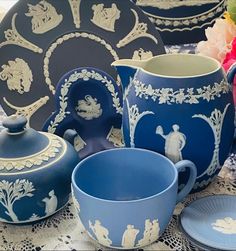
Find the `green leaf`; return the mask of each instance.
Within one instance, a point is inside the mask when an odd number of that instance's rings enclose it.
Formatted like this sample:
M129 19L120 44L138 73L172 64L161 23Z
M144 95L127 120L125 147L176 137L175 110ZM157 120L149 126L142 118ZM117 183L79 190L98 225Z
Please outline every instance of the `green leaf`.
M236 23L236 1L234 0L228 0L227 9L227 10L229 13L232 20Z

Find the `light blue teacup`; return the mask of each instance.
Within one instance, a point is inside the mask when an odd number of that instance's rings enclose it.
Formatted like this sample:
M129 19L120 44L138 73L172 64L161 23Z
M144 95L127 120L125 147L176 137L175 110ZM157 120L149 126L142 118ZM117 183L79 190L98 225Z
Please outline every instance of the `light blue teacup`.
M72 173L72 187L74 200L82 223L90 236L102 245L119 249L127 249L140 248L150 244L158 239L167 226L170 220L177 202L181 201L191 190L194 184L197 173L195 165L191 162L186 160L181 161L174 165L169 159L157 153L147 150L135 148L123 148L109 150L97 153L88 157L79 163ZM185 187L178 194L178 173L186 169L190 169L190 177Z

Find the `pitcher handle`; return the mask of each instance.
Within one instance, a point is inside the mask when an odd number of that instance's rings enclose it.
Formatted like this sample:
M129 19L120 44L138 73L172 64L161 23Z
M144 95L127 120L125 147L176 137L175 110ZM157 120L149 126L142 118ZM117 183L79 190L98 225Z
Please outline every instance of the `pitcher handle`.
M187 183L181 190L178 194L177 197L177 203L181 202L190 192L192 189L195 183L197 175L197 169L194 163L188 160L183 160L175 164L175 166L177 169L178 173L180 173L181 172L183 168L187 168L191 171L190 172L189 178Z
M231 66L227 72L227 79L230 84L233 84L235 75L236 75L236 61L235 63L231 65Z
M236 62L233 64L232 64L227 73L227 81L233 86L234 79L236 75ZM231 149L231 153L236 153L236 130L235 128L234 139L233 144Z

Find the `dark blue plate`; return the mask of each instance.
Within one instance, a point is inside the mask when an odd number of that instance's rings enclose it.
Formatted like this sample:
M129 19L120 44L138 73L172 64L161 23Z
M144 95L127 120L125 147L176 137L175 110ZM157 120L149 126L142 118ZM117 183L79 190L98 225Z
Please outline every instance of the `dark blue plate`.
M0 31L0 102L7 114L16 113L26 115L32 128L41 129L45 121L55 109L54 96L56 85L61 77L70 70L80 67L95 67L103 70L117 79L116 71L110 66L113 61L120 58L132 58L139 59L165 53L164 47L159 34L155 27L140 9L133 2L126 0L49 0L44 1L36 0L26 0L17 2L1 22Z
M151 22L155 24L157 29L160 33L165 44L172 44L195 43L206 39L205 34L205 28L212 26L215 21L215 19L219 17L224 13L227 0L133 0L137 5L142 8L149 18L150 18Z
M122 109L122 94L120 89L117 85L113 78L104 72L95 68L86 67L73 70L69 72L61 78L57 86L55 95L56 103L56 110L44 125L43 130L52 133L63 136L67 129L72 129L76 131L76 136L74 137L72 142L81 159L93 153L106 149L123 146L122 134L121 131Z

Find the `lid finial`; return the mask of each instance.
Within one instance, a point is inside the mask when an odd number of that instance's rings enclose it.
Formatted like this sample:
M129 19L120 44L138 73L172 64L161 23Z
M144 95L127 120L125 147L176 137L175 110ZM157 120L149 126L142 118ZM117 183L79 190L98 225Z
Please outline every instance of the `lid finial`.
M25 127L27 123L27 119L23 116L12 115L8 117L2 122L2 124L3 126L8 129L8 132L13 133L18 133L24 131Z

